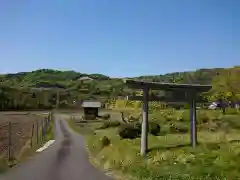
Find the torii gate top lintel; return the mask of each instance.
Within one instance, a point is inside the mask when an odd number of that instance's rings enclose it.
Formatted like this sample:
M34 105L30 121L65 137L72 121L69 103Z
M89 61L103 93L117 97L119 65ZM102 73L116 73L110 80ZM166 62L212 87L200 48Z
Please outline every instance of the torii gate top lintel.
M146 88L158 90L163 90L167 91L178 90L192 91L199 92L205 92L209 91L212 87L212 85L208 85L194 84L179 84L173 83L155 82L149 82L139 81L127 79L128 80L124 80L124 83L128 86L135 89L142 89Z

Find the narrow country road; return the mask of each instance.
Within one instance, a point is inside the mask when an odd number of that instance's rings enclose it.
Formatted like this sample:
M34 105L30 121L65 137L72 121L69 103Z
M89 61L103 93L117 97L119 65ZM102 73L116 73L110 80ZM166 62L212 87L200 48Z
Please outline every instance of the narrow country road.
M63 120L64 116L62 115L55 115L55 142L46 150L38 154L32 158L23 163L7 172L7 173L0 176L0 180L109 180L113 179L107 176L102 172L93 167L89 162L87 153L85 150L84 143L82 137L71 129L70 128L65 120Z

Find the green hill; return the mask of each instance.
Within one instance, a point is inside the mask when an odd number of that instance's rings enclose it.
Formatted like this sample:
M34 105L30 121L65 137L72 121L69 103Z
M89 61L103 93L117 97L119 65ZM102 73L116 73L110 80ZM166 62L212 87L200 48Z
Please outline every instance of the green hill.
M95 98L103 100L118 96L123 96L132 92L132 90L127 88L123 83L122 79L113 78L100 74L88 74L71 71L61 71L49 69L41 69L31 72L22 72L14 74L6 74L0 75L1 89L1 93L2 101L2 107L6 104L11 104L11 106L32 106L33 101L36 104L40 104L40 106L51 106L56 95L56 87L61 91L60 95L60 99L70 102L77 99L78 100L88 98ZM217 98L222 95L228 98L231 97L235 97L239 96L240 88L240 65L232 68L199 69L199 70L188 72L177 72L161 75L133 77L133 79L146 81L180 83L199 84L212 84L213 86L212 90L205 95L212 100L212 99ZM80 80L86 78L91 79L87 81ZM41 92L41 88L45 88L45 90Z

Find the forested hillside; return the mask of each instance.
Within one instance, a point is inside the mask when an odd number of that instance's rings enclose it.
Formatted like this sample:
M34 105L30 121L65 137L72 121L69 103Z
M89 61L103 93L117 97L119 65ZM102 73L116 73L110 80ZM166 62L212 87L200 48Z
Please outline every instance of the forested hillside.
M81 100L87 98L96 98L104 101L114 97L127 95L133 91L124 86L122 79L113 78L100 74L87 74L71 71L62 71L47 69L40 69L40 70L29 72L22 72L14 74L6 74L0 75L1 89L0 95L1 101L1 107L18 108L25 107L35 107L33 108L42 107L52 107L56 100L56 90L60 90L60 96L61 104L68 104L74 100ZM221 96L228 98L239 98L240 86L240 66L226 69L222 68L210 69L201 69L190 72L178 72L162 75L146 76L134 77L134 79L145 81L181 83L187 83L191 84L195 83L200 84L212 84L213 86L212 90L205 95L209 100L213 100ZM82 80L83 77L87 77L92 80L86 81Z

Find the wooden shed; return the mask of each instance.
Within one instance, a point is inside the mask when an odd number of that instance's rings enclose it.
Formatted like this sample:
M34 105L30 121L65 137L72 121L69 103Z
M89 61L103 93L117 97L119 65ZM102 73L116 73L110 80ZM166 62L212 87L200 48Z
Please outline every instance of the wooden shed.
M84 100L82 103L82 107L84 110L84 119L89 120L95 120L98 115L99 108L101 108L101 103L100 101L92 100Z

